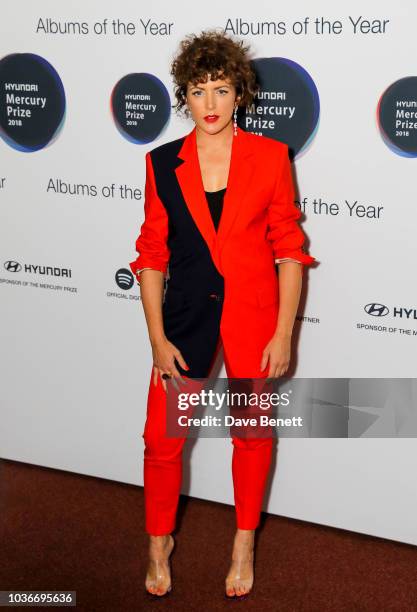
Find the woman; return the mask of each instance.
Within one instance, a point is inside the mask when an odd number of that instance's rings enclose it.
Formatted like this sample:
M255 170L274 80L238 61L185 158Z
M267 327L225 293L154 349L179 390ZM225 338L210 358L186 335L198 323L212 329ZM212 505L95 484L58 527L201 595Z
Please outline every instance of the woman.
M130 266L138 280L153 353L153 368L149 385L147 416L144 432L144 474L146 530L150 536L149 565L145 583L147 591L159 597L171 591L169 557L174 545L173 532L181 482L181 456L184 439L165 437L166 379L172 377L183 383L185 377L203 378L208 376L219 345L223 345L225 366L228 377L278 378L287 371L290 358L290 341L300 295L303 266L312 263L315 259L302 251L304 235L297 222L301 214L295 203L287 145L269 138L248 133L236 126L237 106L249 106L256 92L255 79L247 55L248 47L212 30L184 39L170 69L176 85L177 110L185 108L196 124L186 136L157 147L146 154L145 219L135 246L139 256ZM252 589L254 533L259 521L265 485L271 460L272 438L246 439L232 437L233 449L232 467L237 524L230 569L226 579L226 596L242 597ZM274 262L280 264L278 279Z

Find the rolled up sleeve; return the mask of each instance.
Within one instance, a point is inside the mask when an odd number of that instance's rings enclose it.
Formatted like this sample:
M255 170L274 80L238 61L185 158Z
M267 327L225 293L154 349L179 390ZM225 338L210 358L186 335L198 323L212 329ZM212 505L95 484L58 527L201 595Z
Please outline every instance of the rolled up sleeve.
M283 159L281 160L282 169L278 174L272 198L268 208L268 224L267 239L271 242L275 260L294 260L304 265L309 265L316 261L316 258L307 254L303 250L303 245L305 241L305 236L301 228L298 223L301 213L300 209L294 204L295 196L295 191L291 171L291 165L288 153L288 145L285 144L282 150Z
M140 228L140 232L135 244L136 251L139 255L135 260L129 263L130 268L140 283L140 272L145 269L150 269L157 270L166 275L170 256L170 251L167 245L168 235L168 214L157 193L154 172L150 153L146 153L146 172L144 208L145 218Z

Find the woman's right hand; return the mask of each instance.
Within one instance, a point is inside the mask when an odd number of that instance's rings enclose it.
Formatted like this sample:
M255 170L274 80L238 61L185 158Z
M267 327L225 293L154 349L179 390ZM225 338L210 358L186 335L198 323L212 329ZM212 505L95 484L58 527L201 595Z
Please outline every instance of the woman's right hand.
M158 374L161 378L161 380L164 390L167 391L166 380L162 378L162 374L166 373L170 373L177 379L183 383L185 382L175 365L174 359L176 359L183 369L188 370L189 368L178 348L165 337L153 343L152 342L152 347L154 370L153 382L156 387L157 384Z

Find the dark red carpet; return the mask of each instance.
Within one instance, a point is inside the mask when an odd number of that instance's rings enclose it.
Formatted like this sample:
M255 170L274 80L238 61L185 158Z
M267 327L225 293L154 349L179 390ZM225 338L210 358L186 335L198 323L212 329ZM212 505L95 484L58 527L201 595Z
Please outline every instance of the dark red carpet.
M174 589L167 598L153 602L145 595L144 584L147 556L147 536L143 530L143 489L106 480L10 461L2 460L1 465L1 525L0 590L75 590L77 594L77 610L120 612L167 609L182 611L253 610L291 612L417 611L417 547L290 519L265 514L258 532L255 555L255 586L248 599L238 602L225 600L223 595L224 579L228 570L235 525L234 507L182 497L175 536L177 545L171 558Z

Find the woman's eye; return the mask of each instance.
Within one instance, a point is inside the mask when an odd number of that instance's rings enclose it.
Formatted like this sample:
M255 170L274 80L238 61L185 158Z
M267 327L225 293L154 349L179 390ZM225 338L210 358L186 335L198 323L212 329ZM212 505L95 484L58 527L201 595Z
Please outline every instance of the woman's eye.
M203 93L203 92L199 90L197 90L191 93L193 94L191 95L199 97L201 93L202 95ZM217 90L219 94L224 95L228 93L228 90L224 90L220 89L222 90Z

